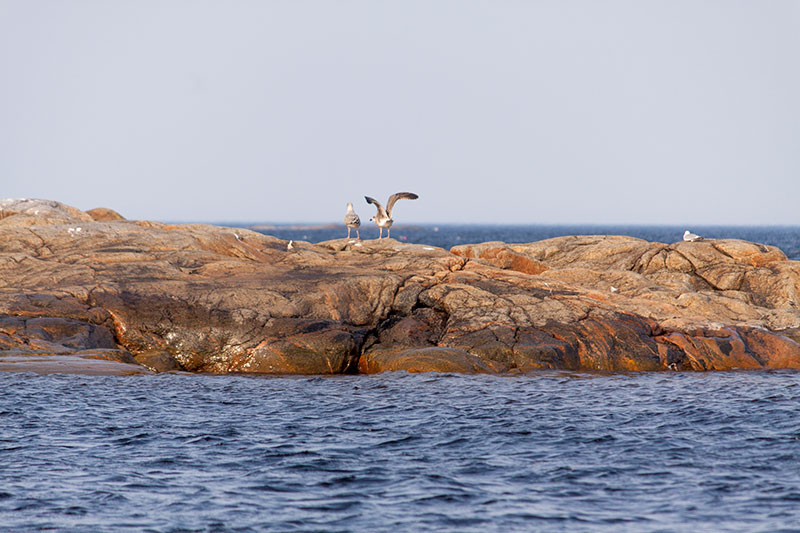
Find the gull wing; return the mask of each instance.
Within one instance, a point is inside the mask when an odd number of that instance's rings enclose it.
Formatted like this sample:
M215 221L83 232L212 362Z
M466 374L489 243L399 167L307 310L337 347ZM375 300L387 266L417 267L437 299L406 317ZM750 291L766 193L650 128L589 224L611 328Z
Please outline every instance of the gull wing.
M373 198L366 196L365 197L368 204L372 204L376 206L377 210L377 214L382 217L390 218L383 206L379 202Z
M388 216L391 217L392 210L395 203L400 199L406 199L413 200L418 198L418 195L413 193L407 192L399 192L390 196L388 200L387 205L386 211L388 212Z

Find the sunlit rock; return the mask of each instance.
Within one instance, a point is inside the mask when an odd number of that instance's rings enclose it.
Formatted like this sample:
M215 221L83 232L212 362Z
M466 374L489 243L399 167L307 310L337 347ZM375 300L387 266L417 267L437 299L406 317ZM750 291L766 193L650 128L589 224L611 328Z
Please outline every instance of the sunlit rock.
M296 240L290 249L285 241L244 229L126 220L111 210L95 209L88 214L57 202L42 200L0 200L0 357L7 361L49 356L81 358L82 354L155 371L327 374L397 370L461 372L526 372L541 369L640 371L800 368L800 265L773 247L731 239L666 244L619 236L571 236L524 244L488 243L457 246L452 251L389 239L378 241L334 240L316 245Z

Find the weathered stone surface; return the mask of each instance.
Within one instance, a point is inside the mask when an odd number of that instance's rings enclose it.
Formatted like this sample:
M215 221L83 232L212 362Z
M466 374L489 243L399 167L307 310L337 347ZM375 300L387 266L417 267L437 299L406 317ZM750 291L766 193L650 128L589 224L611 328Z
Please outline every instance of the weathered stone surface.
M85 211L93 220L98 221L109 221L124 220L124 217L117 212L111 209L105 208L96 208Z
M82 350L76 354L85 359L97 359L101 360L112 361L129 364L139 364L132 354L125 350L117 349L92 349L88 350Z
M455 247L452 251L457 255L469 258L482 259L493 265L503 269L508 269L529 274L539 274L549 269L545 264L523 253L519 253L510 246L502 242L487 242L487 243L463 245Z
M163 352L146 352L135 355L134 357L134 361L146 368L156 372L167 372L184 370L182 367L177 361L173 355Z
M61 222L62 223L91 221L92 217L76 208L62 204L56 201L36 199L0 199L0 219L16 215L13 225L32 225L44 220L53 223Z
M90 349L116 349L117 345L112 334L105 326L92 324L76 320L52 317L28 318L6 316L0 318L0 350L25 350L43 352L55 354L67 354Z
M149 370L137 364L128 364L123 362L72 355L59 355L39 356L27 354L10 355L0 356L0 372L17 372L22 371L43 374L63 373L74 374L127 376L152 373Z
M298 373L313 374L386 371L510 372L549 369L630 371L800 368L800 265L775 248L731 239L665 244L618 236L571 236L524 244L486 243L454 247L452 252L430 246L402 244L394 240L352 242L342 239L316 245L298 241L288 250L285 241L243 229L124 220L95 209L91 215L55 202L36 200L0 200L0 353L5 365L13 358L68 357L82 361L90 354L157 371Z
M402 351L384 350L367 352L362 358L359 364L359 370L363 373L377 373L387 371L429 372L476 373L493 373L493 369L478 357L458 349L438 347L426 347L422 348L414 348Z
M225 361L219 371L308 374L328 373L332 374L352 372L357 368L363 334L358 328L351 328L334 321L282 318L277 318L270 321L261 331L264 340L243 355L230 362Z

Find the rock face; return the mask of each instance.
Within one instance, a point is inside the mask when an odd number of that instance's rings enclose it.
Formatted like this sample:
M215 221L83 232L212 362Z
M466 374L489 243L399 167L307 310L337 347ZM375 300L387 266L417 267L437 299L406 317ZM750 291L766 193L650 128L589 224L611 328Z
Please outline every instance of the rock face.
M668 245L619 236L562 237L529 244L488 243L458 246L450 251L388 239L358 243L339 240L314 245L297 241L290 250L285 241L243 229L126 220L111 210L97 209L89 214L53 201L0 199L0 368L29 357L100 357L135 368L158 371L298 373L311 374L385 371L524 372L541 369L636 371L800 368L800 263L789 260L776 248L735 240L712 240Z

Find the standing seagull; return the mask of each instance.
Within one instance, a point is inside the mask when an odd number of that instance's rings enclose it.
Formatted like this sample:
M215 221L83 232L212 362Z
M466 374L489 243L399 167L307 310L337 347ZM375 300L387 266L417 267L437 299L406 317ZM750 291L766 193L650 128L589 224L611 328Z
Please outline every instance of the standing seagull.
M360 240L359 230L360 224L360 219L358 215L354 212L352 203L348 202L347 205L347 211L344 218L344 222L347 227L348 233L347 239L350 239L351 229L355 229L357 233L358 240Z
M391 216L393 207L397 200L402 199L408 199L413 200L418 198L418 195L410 192L399 192L390 196L387 203L386 209L377 201L371 197L365 196L367 203L375 205L377 209L376 215L369 220L374 221L379 228L379 239L382 238L382 232L383 228L387 228L387 238L390 237L390 229L393 223L393 220Z
M691 242L703 240L703 237L700 236L692 233L688 230L686 230L683 236L683 240L686 241Z

